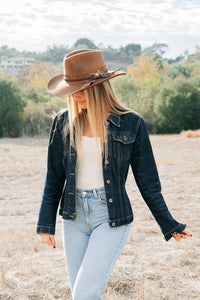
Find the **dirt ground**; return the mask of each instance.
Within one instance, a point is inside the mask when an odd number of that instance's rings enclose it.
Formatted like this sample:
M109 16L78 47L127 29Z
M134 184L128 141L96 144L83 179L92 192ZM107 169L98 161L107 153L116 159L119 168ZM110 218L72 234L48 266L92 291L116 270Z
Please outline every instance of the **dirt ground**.
M104 300L121 299L153 300L200 299L200 240L199 236L200 216L200 138L187 138L177 135L150 136L157 164L161 182L163 195L173 216L179 221L186 224L193 235L192 238L178 242L172 239L166 243L158 226L142 198L135 183L134 178L130 170L127 182L127 190L131 200L135 217L127 243L113 270L103 296ZM57 216L57 227L56 234L57 248L53 249L39 242L38 236L35 232L46 167L47 139L37 138L0 139L0 280L1 284L0 291L0 299L24 300L29 299L41 300L64 299L71 299L69 285L65 267L62 242L61 217Z

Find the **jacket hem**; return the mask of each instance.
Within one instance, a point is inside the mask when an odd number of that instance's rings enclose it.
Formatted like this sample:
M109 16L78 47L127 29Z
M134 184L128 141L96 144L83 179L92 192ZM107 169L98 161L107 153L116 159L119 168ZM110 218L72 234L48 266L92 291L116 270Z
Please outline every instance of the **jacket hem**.
M109 223L108 221L110 227L115 227L131 223L132 221L133 223L133 215L129 215L122 219L109 219Z

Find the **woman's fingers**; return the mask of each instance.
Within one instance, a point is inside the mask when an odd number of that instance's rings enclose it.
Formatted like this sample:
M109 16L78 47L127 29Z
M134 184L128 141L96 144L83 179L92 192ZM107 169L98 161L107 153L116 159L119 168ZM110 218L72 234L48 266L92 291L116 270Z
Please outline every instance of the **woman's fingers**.
M49 235L47 234L40 234L40 239L42 243L50 245L48 244L50 244Z
M42 233L40 233L40 241L45 244L49 244L48 245L53 247L54 249L55 247L55 240L54 235L50 234Z
M184 230L180 233L185 237L191 237L192 235L189 231L185 230Z
M173 233L172 237L173 235L173 237L176 241L180 241L181 239L181 235L178 233Z
M179 233L175 232L172 234L173 238L175 238L176 241L180 241L181 239L185 239L192 236L192 235L189 231L185 230L183 230L183 231Z
M55 248L55 240L54 235L49 235L50 242L52 247Z

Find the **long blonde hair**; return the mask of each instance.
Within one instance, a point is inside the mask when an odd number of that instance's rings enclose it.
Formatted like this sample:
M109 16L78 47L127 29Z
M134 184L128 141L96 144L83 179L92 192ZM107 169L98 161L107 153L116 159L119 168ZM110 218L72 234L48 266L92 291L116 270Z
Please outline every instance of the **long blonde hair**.
M112 113L123 114L129 113L131 110L119 102L116 97L109 80L93 86L84 90L86 95L87 109L83 109L78 105L77 101L73 101L73 97L68 95L69 107L69 118L70 138L70 142L71 146L75 147L78 155L82 149L81 142L82 136L83 136L89 122L93 137L96 137L96 143L97 141L97 137L100 137L102 157L105 153L105 159L107 159L108 155L107 130L106 127L107 114L108 112Z

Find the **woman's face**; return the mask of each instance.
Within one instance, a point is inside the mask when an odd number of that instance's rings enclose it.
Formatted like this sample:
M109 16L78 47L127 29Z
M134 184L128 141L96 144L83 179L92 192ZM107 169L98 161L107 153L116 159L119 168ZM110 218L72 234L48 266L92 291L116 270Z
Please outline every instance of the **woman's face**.
M83 90L78 92L77 92L73 94L72 95L74 101L77 102L78 102L79 106L83 109L87 109L87 104L85 92Z

